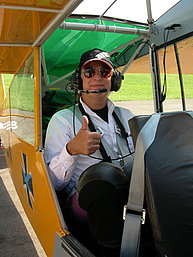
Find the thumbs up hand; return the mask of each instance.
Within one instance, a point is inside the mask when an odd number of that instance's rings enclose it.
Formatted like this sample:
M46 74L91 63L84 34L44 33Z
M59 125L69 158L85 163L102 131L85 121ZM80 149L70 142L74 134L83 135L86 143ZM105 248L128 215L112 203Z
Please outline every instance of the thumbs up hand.
M83 121L82 126L80 130L87 130L88 132L88 126L89 122L87 116L82 116Z
M89 122L87 117L85 116L83 116L83 121L81 129L79 131L75 137L70 141L68 143L66 147L69 154L74 155L80 154L87 155L93 154L95 151L99 149L100 145L100 141L101 135L97 132L90 132L88 129L88 124Z

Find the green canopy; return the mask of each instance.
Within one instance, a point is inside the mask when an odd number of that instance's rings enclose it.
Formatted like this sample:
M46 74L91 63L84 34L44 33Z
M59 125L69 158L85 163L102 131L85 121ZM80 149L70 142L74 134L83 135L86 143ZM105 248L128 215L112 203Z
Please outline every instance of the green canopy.
M57 79L65 76L69 77L72 73L78 66L81 54L86 51L95 48L99 48L108 52L110 52L115 67L119 67L125 65L130 59L143 39L140 35L132 34L126 34L105 32L95 31L85 31L73 30L57 28L57 29L48 40L44 43L43 47L45 62L46 69L48 77L48 82L50 83ZM147 26L142 26L132 25L127 22L123 23L123 21L118 22L118 21L105 20L93 19L66 19L65 22L70 23L98 24L109 26L128 28L133 28L143 30L147 30ZM134 42L130 46L128 42ZM120 48L118 47L123 46Z

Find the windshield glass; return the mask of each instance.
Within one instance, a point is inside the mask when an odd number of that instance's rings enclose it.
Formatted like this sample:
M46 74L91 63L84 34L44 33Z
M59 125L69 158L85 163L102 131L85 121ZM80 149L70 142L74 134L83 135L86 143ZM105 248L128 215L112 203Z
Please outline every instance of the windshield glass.
M105 16L114 17L121 19L123 19L145 23L147 23L147 14L146 1L144 0L134 0L136 1L128 0L119 0L115 1L111 0L99 0L95 1L91 0L84 0L75 10L72 14L85 14L102 15L107 9L109 10L104 14ZM163 1L152 0L151 2L152 12L152 16L155 21L169 9L176 4L180 0L161 0ZM113 3L114 1L114 3L109 9L107 8Z

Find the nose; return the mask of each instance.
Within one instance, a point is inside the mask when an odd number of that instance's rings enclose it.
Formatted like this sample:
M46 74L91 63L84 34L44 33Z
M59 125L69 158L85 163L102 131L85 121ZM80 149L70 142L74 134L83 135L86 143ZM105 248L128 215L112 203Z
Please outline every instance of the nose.
M102 75L100 73L99 69L95 69L95 72L93 77L100 77L101 79Z

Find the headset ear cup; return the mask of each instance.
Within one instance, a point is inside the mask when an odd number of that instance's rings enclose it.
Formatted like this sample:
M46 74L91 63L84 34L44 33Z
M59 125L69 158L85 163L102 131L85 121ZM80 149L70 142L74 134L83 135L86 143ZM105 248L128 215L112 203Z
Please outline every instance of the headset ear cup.
M79 70L77 70L77 78L78 88L79 90L83 90L83 85L81 75L81 71Z
M112 76L111 81L111 91L115 91L116 92L120 89L123 77L121 73L117 70L115 70Z
M79 69L76 69L74 74L72 75L71 79L70 79L72 84L76 85L76 88L80 90L84 89L82 87L82 82L81 75Z

